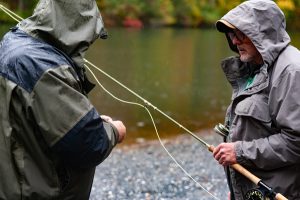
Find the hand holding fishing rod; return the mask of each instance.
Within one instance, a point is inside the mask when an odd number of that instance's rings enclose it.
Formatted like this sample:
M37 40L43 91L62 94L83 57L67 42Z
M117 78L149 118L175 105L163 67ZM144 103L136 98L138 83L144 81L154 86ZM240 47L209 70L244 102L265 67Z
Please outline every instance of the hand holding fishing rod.
M218 162L225 167L229 166L247 178L256 185L259 186L259 189L255 189L248 191L245 197L247 199L251 199L254 197L251 195L256 195L257 200L258 199L265 199L265 197L278 200L288 200L283 195L279 193L275 193L272 188L267 185L259 178L246 169L241 165L237 163L236 154L234 150L234 143L222 143L215 147L212 145L209 146L208 150L213 153L213 155ZM214 127L215 132L219 134L224 137L227 137L229 131L224 125L220 124Z
M246 177L252 182L256 185L258 186L267 193L268 196L272 196L271 197L276 199L277 200L289 200L283 196L283 195L279 193L275 193L271 188L264 183L263 184L262 180L253 174L241 165L237 163L234 164L230 164L229 166L238 172ZM218 153L215 151L215 147L211 145L209 148L209 152L210 151L215 155ZM248 192L248 195L250 195L252 191L252 190ZM252 198L247 198L247 194L246 193L246 198L250 200ZM255 191L261 192L260 191L256 189ZM264 195L266 195L265 193Z

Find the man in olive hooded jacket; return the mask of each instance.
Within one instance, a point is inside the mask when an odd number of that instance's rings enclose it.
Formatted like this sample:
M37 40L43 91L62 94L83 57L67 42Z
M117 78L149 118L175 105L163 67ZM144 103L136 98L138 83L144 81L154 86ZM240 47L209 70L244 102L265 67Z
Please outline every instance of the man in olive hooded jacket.
M95 168L100 163L109 155L112 149L117 143L122 141L126 133L126 129L121 121L113 121L109 116L100 116L86 96L93 86L86 78L83 65L83 59L84 53L97 38L106 38L106 33L95 0L40 0L32 16L22 21L5 35L0 44L0 161L0 199L7 200L32 199L41 200L47 199L64 200L72 199L85 200L89 199Z
M217 29L225 34L232 50L237 52L240 56L225 59L222 63L222 67L229 82L233 87L232 101L227 111L225 123L229 130L228 143L223 143L217 146L214 151L214 156L219 163L226 167L232 164L238 163L242 165L268 185L275 191L290 199L300 199L300 71L300 54L299 50L290 45L290 38L286 30L286 24L284 14L272 0L251 0L246 1L230 11L216 23ZM227 175L232 199L240 200L245 198L246 193L257 186L237 172L228 167Z

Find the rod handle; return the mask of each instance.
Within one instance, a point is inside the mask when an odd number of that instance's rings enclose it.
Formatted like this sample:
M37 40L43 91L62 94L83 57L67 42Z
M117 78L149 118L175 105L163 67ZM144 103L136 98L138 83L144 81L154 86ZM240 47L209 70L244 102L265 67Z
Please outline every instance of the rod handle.
M289 200L281 194L279 193L277 193L275 197L276 200Z
M245 176L246 177L256 185L258 185L258 183L262 180L250 172L245 168L239 164L234 164L230 166L232 168L239 172L241 174ZM276 199L277 200L289 200L281 194L279 193L277 193L275 197ZM215 147L213 145L209 145L208 148L209 151L212 152L213 152L213 151Z
M258 185L258 183L262 180L250 172L242 166L239 164L234 164L230 166L232 168L239 172L241 174L245 176L246 177L255 184Z
M254 175L242 166L239 164L234 164L232 165L231 166L231 167L246 177L251 181L257 185L261 179L260 179ZM213 145L209 145L208 148L209 151L212 152L213 152L213 151L215 147Z

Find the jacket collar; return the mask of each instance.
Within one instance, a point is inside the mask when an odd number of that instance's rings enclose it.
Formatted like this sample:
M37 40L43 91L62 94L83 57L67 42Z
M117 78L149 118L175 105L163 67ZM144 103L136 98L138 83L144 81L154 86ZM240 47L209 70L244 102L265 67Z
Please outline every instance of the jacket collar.
M224 72L227 79L231 85L233 89L233 98L234 98L241 95L250 95L256 93L257 93L268 87L269 83L269 70L268 65L265 64L259 67L258 66L254 66L248 63L242 63L238 57L230 57L222 61L221 66ZM254 79L251 85L246 89L245 86L246 82L249 77L254 77Z

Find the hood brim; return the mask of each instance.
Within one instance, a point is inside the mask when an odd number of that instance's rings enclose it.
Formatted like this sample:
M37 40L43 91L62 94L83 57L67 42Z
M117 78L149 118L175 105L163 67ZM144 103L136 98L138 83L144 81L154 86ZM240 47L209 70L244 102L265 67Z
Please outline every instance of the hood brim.
M221 19L216 22L216 27L219 32L226 33L231 31L237 28L230 23L225 20Z

